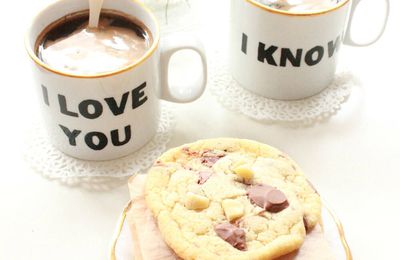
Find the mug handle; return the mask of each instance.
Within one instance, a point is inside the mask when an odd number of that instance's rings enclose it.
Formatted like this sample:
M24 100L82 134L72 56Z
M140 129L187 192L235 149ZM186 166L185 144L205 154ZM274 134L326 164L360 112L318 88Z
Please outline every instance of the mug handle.
M353 20L354 14L361 0L353 0L351 11L350 10L349 23L346 32L344 40L344 44L352 46L356 46L359 47L372 45L380 39L384 32L386 27L389 15L390 9L390 4L389 0L382 0L385 4L385 18L383 21L382 26L380 31L375 38L371 40L368 42L362 43L358 43L353 40L351 33L352 24Z
M181 103L185 103L193 101L199 98L204 92L207 82L207 62L204 48L200 40L191 34L185 33L178 33L164 38L161 44L161 98L168 101ZM170 60L173 54L182 50L192 50L200 56L202 65L202 71L201 75L190 83L188 83L188 93L183 94L179 92L179 96L174 94L169 83L169 66Z

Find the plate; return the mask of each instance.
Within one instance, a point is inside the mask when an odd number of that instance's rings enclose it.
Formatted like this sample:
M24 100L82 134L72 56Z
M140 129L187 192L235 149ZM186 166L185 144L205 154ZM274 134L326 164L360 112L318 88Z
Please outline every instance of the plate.
M334 212L327 205L324 201L322 211L323 227L324 233L335 255L336 259L353 260L350 248L346 240L344 230L341 222ZM115 233L111 243L110 256L110 260L134 260L133 249L133 244L130 232L129 227L126 221L126 214L131 206L131 202L129 202L124 209L118 221Z

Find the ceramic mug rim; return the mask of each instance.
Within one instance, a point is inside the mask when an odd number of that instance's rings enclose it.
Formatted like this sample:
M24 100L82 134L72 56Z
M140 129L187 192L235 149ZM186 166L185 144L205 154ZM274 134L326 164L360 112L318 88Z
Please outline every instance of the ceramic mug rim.
M53 73L63 76L74 78L88 79L110 77L130 70L140 65L148 59L155 52L159 45L160 39L160 28L159 23L154 14L150 10L147 6L140 2L135 0L130 0L130 2L134 3L140 6L144 11L150 18L154 23L156 28L156 32L150 31L153 35L154 39L150 48L141 58L130 64L118 69L107 72L95 74L91 74L83 75L70 73L53 68L39 59L32 47L30 43L30 34L32 27L33 23L50 6L55 5L60 2L65 0L59 0L46 7L36 15L32 18L32 24L27 31L25 35L25 41L24 39L25 48L32 61L42 68Z
M306 16L313 16L320 15L332 12L344 6L352 0L343 0L339 3L332 7L331 8L314 11L304 12L291 12L283 10L275 9L266 5L262 4L255 0L244 0L244 1L249 3L256 7L268 12L277 14L282 15L290 16L294 17L299 16L305 17Z

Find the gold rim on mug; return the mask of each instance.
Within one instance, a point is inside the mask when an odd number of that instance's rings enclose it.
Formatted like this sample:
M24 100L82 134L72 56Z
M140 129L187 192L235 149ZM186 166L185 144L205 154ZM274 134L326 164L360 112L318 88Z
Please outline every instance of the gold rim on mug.
M138 66L148 59L155 51L158 47L160 39L160 27L158 21L155 16L150 10L149 8L142 3L136 0L130 0L142 7L155 23L157 34L151 47L145 54L145 55L135 62L117 70L112 71L108 72L90 75L79 75L68 73L52 68L48 65L38 58L34 51L29 44L29 30L25 36L25 48L28 53L30 57L36 64L45 69L51 72L55 73L59 75L64 76L75 78L81 78L86 79L107 77L119 74L125 72L134 68Z
M255 0L244 0L247 2L257 7L269 12L279 14L290 16L312 16L319 15L334 11L344 6L348 3L351 1L349 0L343 0L339 3L331 8L317 11L303 12L291 12L283 10L278 10L258 2Z
M353 260L351 250L347 242L343 226L341 222L337 216L332 209L328 206L327 205L325 201L323 201L323 204L325 208L333 219L336 225L340 238L342 245L346 255L346 260ZM116 229L114 237L112 240L110 252L110 259L113 260L117 260L115 252L117 243L123 228L127 213L130 208L132 204L132 201L129 201L127 205L125 207L119 218L118 223L117 229Z

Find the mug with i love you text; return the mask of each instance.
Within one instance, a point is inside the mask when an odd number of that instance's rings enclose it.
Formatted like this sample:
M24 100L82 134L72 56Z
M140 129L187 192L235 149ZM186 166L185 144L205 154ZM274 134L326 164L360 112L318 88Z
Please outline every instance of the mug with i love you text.
M139 2L128 0L104 0L99 26L103 26L99 31L84 28L89 16L89 2L80 0L60 0L41 11L33 20L26 37L26 48L33 62L34 76L36 80L35 87L39 93L47 131L53 145L66 154L83 160L109 160L127 155L139 149L151 140L157 131L160 113L160 99L175 102L190 102L201 96L205 88L207 79L207 67L205 53L201 43L195 38L186 34L171 35L160 40L160 32L158 23L153 14ZM200 56L202 68L185 89L178 90L169 84L169 62L172 54L185 49L192 50ZM94 45L88 47L89 42Z
M379 0L373 1L375 5L384 4L385 15L380 32L372 41L364 43L357 43L352 39L351 27L355 11L362 0L301 0L296 1L282 0L231 0L230 64L231 72L233 77L240 85L253 93L273 99L288 100L302 99L317 94L327 87L333 81L337 65L339 48L342 43L354 46L367 46L377 41L384 31L389 13L389 0ZM315 9L317 5L321 5L321 9ZM294 3L291 9L290 3Z

